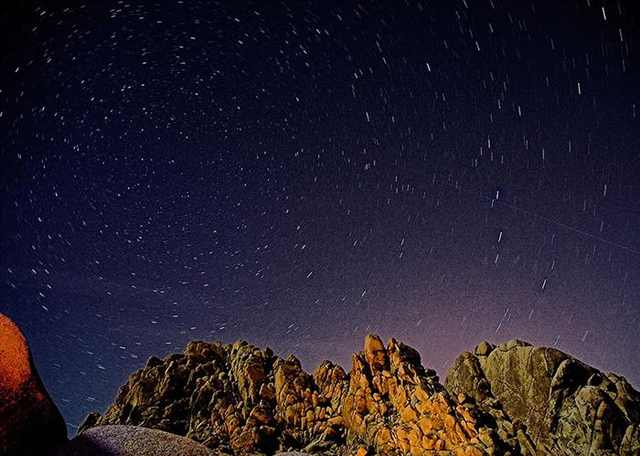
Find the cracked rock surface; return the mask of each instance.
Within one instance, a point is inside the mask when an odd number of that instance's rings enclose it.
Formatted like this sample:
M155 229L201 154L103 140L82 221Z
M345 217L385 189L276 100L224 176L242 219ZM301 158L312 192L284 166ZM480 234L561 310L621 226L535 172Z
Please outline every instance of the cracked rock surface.
M472 353L461 353L449 371L445 384L451 394L465 394L473 398L480 409L494 417L499 434L505 436L515 431L522 455L577 455L600 456L618 455L631 456L640 454L640 394L622 377L612 373L603 373L556 349L544 347L535 347L525 342L514 340L495 347L486 342L479 344Z
M336 455L357 454L468 456L495 455L640 455L640 396L622 377L602 373L557 350L514 341L496 347L484 341L471 353L462 353L451 368L443 386L434 370L423 368L418 351L392 338L385 345L378 336L368 335L362 351L353 354L350 372L329 361L323 361L312 375L305 371L296 357L279 358L268 348L262 349L243 341L232 344L191 342L181 354L149 359L145 367L132 375L103 415L89 414L80 431L101 425L122 424L149 427L191 438L220 454L274 454L281 452Z

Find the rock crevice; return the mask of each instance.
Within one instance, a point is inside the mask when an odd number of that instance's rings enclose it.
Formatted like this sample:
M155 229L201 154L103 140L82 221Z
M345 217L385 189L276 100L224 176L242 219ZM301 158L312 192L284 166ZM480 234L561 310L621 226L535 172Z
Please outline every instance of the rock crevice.
M622 377L602 373L557 350L533 346L518 340L497 346L484 342L459 356L449 372L444 386L434 371L423 367L418 351L392 338L385 345L378 336L368 335L362 351L353 354L350 372L329 361L322 362L313 374L305 372L296 356L276 357L269 348L262 349L242 341L232 344L191 342L182 354L150 359L145 367L131 376L104 415L91 414L81 429L108 424L138 425L187 436L219 452L238 455L301 450L309 453L468 456L493 455L544 455L567 454L598 456L639 454L640 442L640 396Z
M638 436L640 396L623 377L610 373L603 373L556 349L544 347L535 347L520 341L511 341L495 347L485 342L477 346L473 353L464 353L459 356L450 370L445 383L447 390L454 394L467 394L474 397L479 408L493 416L499 429L519 427L517 431L521 454L529 455L553 455L562 454L596 456L624 455L628 456L640 454L640 443Z

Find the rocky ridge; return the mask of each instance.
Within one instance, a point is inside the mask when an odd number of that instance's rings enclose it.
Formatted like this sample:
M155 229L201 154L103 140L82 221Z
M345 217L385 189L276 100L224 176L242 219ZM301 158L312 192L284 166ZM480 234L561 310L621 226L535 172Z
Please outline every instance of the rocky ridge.
M275 356L269 348L261 349L243 341L232 344L191 342L182 354L173 354L161 360L153 357L122 386L113 405L102 415L90 414L80 430L107 424L138 425L187 436L220 453L239 455L301 450L308 453L341 454L396 454L453 456L508 455L580 455L599 456L640 454L640 396L622 377L602 373L561 352L514 341L495 347L483 341L473 352L460 354L450 371L444 388L434 370L423 368L418 351L391 338L385 346L378 336L368 335L362 351L354 354L350 373L330 361L323 362L312 375L304 371L293 354L285 359Z

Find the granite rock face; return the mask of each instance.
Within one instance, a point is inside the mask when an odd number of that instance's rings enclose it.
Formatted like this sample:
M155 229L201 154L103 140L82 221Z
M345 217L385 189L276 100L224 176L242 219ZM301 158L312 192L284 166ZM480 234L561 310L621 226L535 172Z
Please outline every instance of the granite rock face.
M44 450L60 444L66 441L66 427L62 417L46 391L34 366L27 342L20 330L8 317L0 313L0 455L20 455L41 454Z
M512 443L501 440L496 433L490 416L480 411L469 400L460 402L449 394L439 382L435 372L421 367L419 354L413 349L392 339L385 346L377 336L367 336L363 351L353 355L352 368L349 373L329 361L323 362L313 375L305 372L296 357L278 358L268 349L260 349L245 342L228 345L217 343L191 342L183 354L170 355L164 359L151 358L145 367L132 375L120 391L113 405L103 415L91 414L85 422L82 430L98 425L121 424L145 426L189 437L213 449L234 454L274 453L278 451L303 451L309 453L346 454L350 453L371 454L453 455L516 454Z
M477 346L473 353L465 352L458 357L448 374L445 385L452 394L465 394L473 398L480 409L494 417L499 432L516 432L521 453L527 455L579 455L598 456L621 455L628 456L640 454L640 394L623 378L611 373L603 373L556 349L532 346L524 342L514 340L495 347L485 342Z
M0 455L41 455L67 456L88 454L121 456L144 454L243 455L255 454L324 455L498 456L549 456L553 455L640 456L640 395L622 376L597 370L560 351L515 340L496 346L484 341L471 352L461 353L449 371L444 387L433 370L424 368L416 350L391 338L386 345L375 335L366 336L363 350L353 355L350 372L329 361L322 362L313 375L304 371L298 359L291 355L285 359L242 341L233 344L190 342L184 352L160 359L153 357L122 386L114 403L103 415L95 413L88 415L77 437L68 443L64 421L38 378L25 338L13 322L0 313Z
M103 415L91 414L81 430L104 424L123 424L150 427L189 437L220 453L240 455L297 452L314 454L367 456L374 454L424 456L537 455L638 455L640 450L640 396L622 377L602 373L555 349L534 347L516 340L496 347L486 342L478 345L473 353L461 353L449 373L445 388L434 371L423 367L418 352L392 338L386 345L376 336L368 335L362 351L354 354L350 372L329 361L322 362L313 375L305 372L294 355L282 360L270 351L242 342L231 344L191 342L183 353L171 355L163 359L153 358L122 387L113 405Z

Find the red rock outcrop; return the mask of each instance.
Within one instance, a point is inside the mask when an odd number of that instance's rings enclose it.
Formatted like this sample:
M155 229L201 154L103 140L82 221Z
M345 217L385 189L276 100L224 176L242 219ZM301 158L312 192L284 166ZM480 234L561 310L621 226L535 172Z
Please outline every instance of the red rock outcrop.
M58 410L44 388L33 363L27 342L18 327L6 315L0 314L0 455L36 455L61 443L66 441L66 426Z

